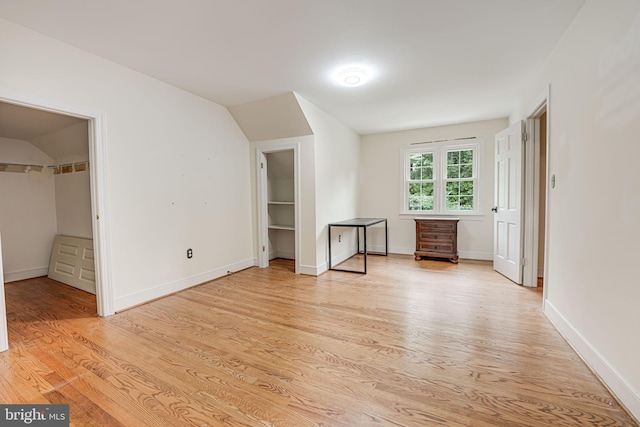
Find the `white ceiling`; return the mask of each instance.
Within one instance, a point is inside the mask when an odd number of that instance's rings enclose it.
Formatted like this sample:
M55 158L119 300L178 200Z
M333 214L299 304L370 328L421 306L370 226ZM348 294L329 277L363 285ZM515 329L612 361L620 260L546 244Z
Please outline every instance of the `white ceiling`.
M233 106L288 92L294 91L361 134L408 129L509 116L523 89L540 68L585 0L168 0L120 0L98 1L74 0L0 0L0 17L144 73L226 106ZM354 62L365 64L371 69L372 80L369 84L358 88L337 87L330 78L337 67Z
M51 133L81 122L85 120L77 118L44 111L1 102L0 103L0 137L10 138L19 140L30 141L39 136Z

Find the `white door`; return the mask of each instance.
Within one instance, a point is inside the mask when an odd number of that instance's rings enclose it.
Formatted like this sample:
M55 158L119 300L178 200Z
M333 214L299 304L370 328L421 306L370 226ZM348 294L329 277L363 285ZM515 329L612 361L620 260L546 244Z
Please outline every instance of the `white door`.
M8 333L7 326L6 307L5 302L4 281L4 277L2 261L1 235L0 238L0 352L8 350Z
M258 221L259 265L260 268L264 268L269 267L269 248L268 225L268 188L267 181L267 161L265 153L258 149L256 149L256 156L258 183L258 212Z
M523 175L522 164L524 123L520 122L496 134L495 140L495 176L494 213L494 269L516 283L522 284L523 265L522 258L522 198Z
M48 273L48 277L52 279L72 286L95 295L96 291L93 240L89 239L60 235L56 235L54 240Z

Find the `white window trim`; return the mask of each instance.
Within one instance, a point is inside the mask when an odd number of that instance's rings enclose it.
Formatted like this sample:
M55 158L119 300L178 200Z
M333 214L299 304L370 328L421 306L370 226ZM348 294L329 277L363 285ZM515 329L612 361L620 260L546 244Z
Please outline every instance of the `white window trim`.
M399 216L413 218L423 216L450 217L474 217L482 216L480 207L481 191L480 178L482 174L480 170L483 156L482 147L482 138L470 138L463 141L457 140L451 140L411 145L402 147L401 160L400 205ZM445 151L451 151L468 149L472 147L475 151L473 168L474 174L474 211L449 211L445 209L445 202L446 160ZM434 188L434 211L420 211L408 209L408 191L407 187L409 174L408 167L408 159L410 155L425 152L434 152L434 176L436 184Z

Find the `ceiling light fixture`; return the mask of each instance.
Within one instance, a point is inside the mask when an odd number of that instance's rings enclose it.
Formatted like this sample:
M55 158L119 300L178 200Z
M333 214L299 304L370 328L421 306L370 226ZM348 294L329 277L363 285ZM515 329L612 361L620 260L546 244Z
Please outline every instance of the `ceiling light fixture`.
M366 71L362 68L358 67L349 67L338 72L336 78L337 83L342 86L349 87L356 87L364 85L368 82L368 75Z

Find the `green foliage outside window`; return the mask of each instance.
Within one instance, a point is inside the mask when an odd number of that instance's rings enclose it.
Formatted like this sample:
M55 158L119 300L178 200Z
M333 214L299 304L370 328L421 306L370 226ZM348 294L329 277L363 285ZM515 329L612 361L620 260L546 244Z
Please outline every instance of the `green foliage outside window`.
M447 151L446 196L446 210L474 210L473 157L473 150L461 150L457 151Z
M410 181L414 181L409 184L409 191L408 210L433 210L434 206L434 186L433 182L423 182L433 180L434 169L433 160L433 153L423 153L410 156L409 161L409 177ZM424 181L422 182L414 182L416 181Z
M410 180L433 180L433 153L424 153L422 154L412 155L409 160L410 164Z
M434 183L411 183L409 186L409 210L434 210Z

